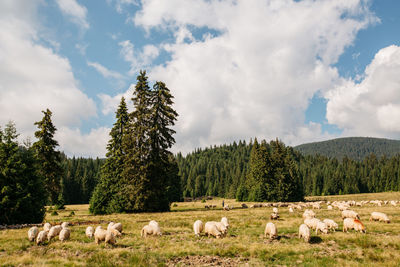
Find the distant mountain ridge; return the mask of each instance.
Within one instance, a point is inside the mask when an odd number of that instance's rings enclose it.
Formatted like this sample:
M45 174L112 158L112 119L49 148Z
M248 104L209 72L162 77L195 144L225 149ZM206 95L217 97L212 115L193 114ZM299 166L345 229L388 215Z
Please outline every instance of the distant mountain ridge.
M349 137L345 138L340 138L319 142L308 143L293 147L304 155L314 155L318 154L333 158L341 159L346 156L352 159L360 161L373 152L378 157L386 156L391 157L400 153L400 140L394 140L381 138L361 137Z

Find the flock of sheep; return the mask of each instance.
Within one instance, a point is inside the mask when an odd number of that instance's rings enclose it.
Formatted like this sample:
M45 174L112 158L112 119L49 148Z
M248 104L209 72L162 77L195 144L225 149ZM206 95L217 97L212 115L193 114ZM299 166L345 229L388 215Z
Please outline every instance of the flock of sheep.
M338 229L338 225L333 219L327 219L321 220L317 218L315 212L311 209L321 209L321 205L322 201L316 202L293 204L285 203L263 204L254 204L250 206L251 208L262 207L266 205L275 205L279 207L288 207L289 213L293 213L295 209L300 210L305 209L303 216L304 223L299 226L298 236L308 242L310 242L311 234L311 230L315 230L317 235L320 232L326 234L330 231L334 231ZM341 211L341 216L343 220L343 233L353 229L362 233L366 233L366 229L364 225L361 221L358 213L350 209L351 206L362 206L368 203L377 205L390 204L396 207L399 201L384 201L374 200L372 201L363 201L359 202L351 201L341 201L327 202L327 209L332 210L334 206ZM60 241L64 241L70 239L71 231L68 227L69 222L63 222L62 224L53 226L49 223L45 223L41 232L37 226L33 227L28 230L28 238L31 242L35 241L38 245L46 241L50 242L54 237L58 236ZM115 245L116 238L122 236L122 223L109 222L107 229L103 229L100 225L95 229L91 226L87 227L85 233L87 237L94 238L96 245L103 241L107 244ZM204 224L201 220L196 220L193 225L194 234L199 237L201 233L218 238L226 236L229 226L229 222L227 217L223 217L220 222L214 221L209 221ZM158 222L151 220L148 225L144 226L141 231L141 236L144 238L151 235L156 236L161 236L162 232ZM273 239L278 238L278 231L276 226L273 222L268 222L265 227L264 236ZM372 220L381 222L390 223L390 220L387 215L381 212L372 212L370 218ZM274 207L270 217L274 221L279 218L278 207Z

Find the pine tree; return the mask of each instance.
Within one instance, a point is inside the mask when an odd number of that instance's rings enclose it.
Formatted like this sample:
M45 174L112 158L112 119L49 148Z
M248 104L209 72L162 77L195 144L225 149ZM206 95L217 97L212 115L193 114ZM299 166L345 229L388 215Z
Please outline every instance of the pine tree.
M94 214L102 214L115 212L119 212L123 210L121 206L118 192L123 186L121 176L124 166L124 156L125 154L122 143L126 130L129 118L128 111L124 97L122 97L117 111L116 112L116 120L110 132L110 139L107 146L106 161L101 170L100 179L94 191L90 201L90 212Z
M61 179L63 175L63 170L61 166L61 156L60 152L55 150L59 143L54 138L54 136L56 129L51 120L52 113L48 108L46 111L42 111L44 115L41 121L35 123L39 129L39 130L35 132L35 136L38 140L33 145L38 163L40 167L41 176L44 177L45 186L50 198L50 203L53 205L63 206L63 203L61 191Z
M19 147L18 143L16 140L18 136L14 124L10 122L5 128L3 133L0 128L0 220L0 224L33 223L41 223L45 214L46 192L44 187L42 178L39 173L33 152L31 147Z

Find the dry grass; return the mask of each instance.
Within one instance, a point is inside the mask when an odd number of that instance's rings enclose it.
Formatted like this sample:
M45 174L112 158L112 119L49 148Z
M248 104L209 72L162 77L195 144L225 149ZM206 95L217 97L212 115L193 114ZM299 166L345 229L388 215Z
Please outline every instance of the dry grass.
M260 266L269 265L306 266L400 266L400 207L387 206L377 207L370 205L353 208L358 212L367 228L367 234L341 232L342 221L338 210L328 211L323 204L323 209L316 211L318 219L330 218L339 223L339 232L316 236L313 232L312 243L308 244L297 238L297 229L302 222L301 211L290 215L287 208L279 208L281 219L275 222L278 228L279 240L271 241L263 237L264 228L269 219L272 208L221 210L221 199L199 203L179 203L167 213L117 214L105 216L96 216L88 215L88 205L69 205L55 217L47 213L46 220L52 223L66 221L78 222L91 221L115 221L122 222L124 229L122 238L118 238L116 246L97 245L84 234L86 225L72 226L71 240L63 243L57 240L40 246L30 243L27 239L27 229L0 231L0 265L32 265L77 266L81 265L98 266L133 266L198 265L221 265L225 266L240 265ZM219 239L203 237L197 238L193 235L192 224L198 218L204 222L210 220L219 220L224 216L228 217L231 225L227 238ZM140 238L140 229L152 219L157 220L164 231L163 237ZM383 193L385 194L351 195L343 199L400 199L400 193ZM378 210L387 213L392 220L391 224L368 221L370 212ZM218 210L204 210L204 204L217 204ZM238 207L241 205L233 200L225 200L225 203ZM333 196L328 199L342 199L344 196ZM71 211L75 212L74 216L68 217Z

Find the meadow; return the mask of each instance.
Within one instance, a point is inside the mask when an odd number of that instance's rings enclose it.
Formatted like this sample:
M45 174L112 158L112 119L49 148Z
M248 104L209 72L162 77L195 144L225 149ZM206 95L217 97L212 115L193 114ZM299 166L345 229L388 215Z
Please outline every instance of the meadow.
M342 233L342 222L339 209L327 210L324 203L321 210L314 210L320 219L329 218L335 220L339 225L339 230L333 233L316 235L313 231L310 243L306 243L297 236L299 225L303 222L302 211L288 212L288 208L279 208L280 219L274 222L278 229L279 239L271 240L264 237L265 226L272 211L272 207L240 209L240 204L234 200L225 200L225 204L233 205L235 209L226 212L221 209L222 199L213 199L205 203L199 202L174 203L170 213L115 214L102 216L89 215L88 205L68 205L65 210L58 211L58 215L46 214L45 221L55 224L65 221L73 222L71 239L63 243L55 239L39 246L27 240L27 228L14 230L0 230L0 266L22 266L26 265L43 266L185 266L305 266L400 266L400 206L384 205L380 207L370 204L360 207L352 207L360 216L367 229L366 234L352 232ZM85 237L85 228L89 225L96 226L101 222L104 229L109 221L121 222L124 228L122 237L118 238L115 246L102 244L96 245L94 240ZM220 239L203 236L195 238L192 227L195 220L210 221L218 221L224 216L229 219L230 226L227 237ZM312 197L308 200L400 200L400 192L319 197ZM139 230L151 220L159 221L164 236L158 237L141 238ZM385 213L391 218L391 224L368 221L371 211L380 211ZM204 205L217 204L217 209L206 210ZM92 222L86 226L84 222Z

